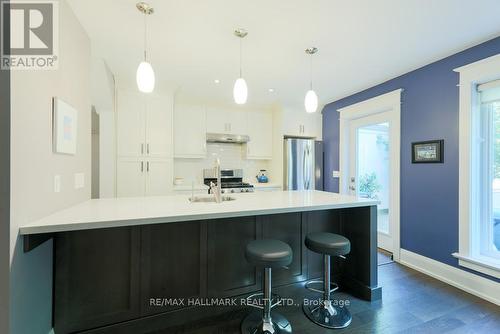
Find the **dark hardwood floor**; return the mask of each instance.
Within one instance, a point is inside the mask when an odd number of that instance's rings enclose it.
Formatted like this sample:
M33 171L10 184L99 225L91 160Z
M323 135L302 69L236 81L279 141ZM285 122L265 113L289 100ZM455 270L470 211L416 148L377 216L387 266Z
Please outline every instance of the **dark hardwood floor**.
M329 330L318 326L310 322L304 315L301 308L297 306L279 307L274 309L287 317L292 325L293 333L300 334L351 333L361 334L366 333L423 333L428 334L439 333L500 333L500 307L469 294L423 274L390 261L385 261L379 267L379 282L383 289L383 300L372 303L357 299L341 292L334 294L336 300L349 300L351 304L349 308L353 316L352 324L348 328L341 330ZM162 330L150 334L238 334L241 321L250 310L246 309L239 309L231 311L219 316L179 327ZM317 295L304 289L302 284L295 284L274 290L284 297L292 297L298 304L305 298L316 299Z

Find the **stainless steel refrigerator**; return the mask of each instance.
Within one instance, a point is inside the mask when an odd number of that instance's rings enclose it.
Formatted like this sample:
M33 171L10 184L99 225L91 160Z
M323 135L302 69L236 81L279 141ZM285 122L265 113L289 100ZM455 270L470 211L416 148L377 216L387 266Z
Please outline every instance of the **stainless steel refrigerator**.
M312 139L292 138L285 138L284 143L284 190L323 190L323 143Z

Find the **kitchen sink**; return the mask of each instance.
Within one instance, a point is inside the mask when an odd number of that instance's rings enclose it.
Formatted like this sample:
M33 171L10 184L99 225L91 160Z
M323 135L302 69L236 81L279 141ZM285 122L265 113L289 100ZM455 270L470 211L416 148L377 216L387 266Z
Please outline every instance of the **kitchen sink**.
M190 197L189 200L190 202L197 203L216 203L215 197L213 195L211 196L200 196ZM223 202L227 201L231 201L236 200L236 198L228 196L222 196L222 200Z

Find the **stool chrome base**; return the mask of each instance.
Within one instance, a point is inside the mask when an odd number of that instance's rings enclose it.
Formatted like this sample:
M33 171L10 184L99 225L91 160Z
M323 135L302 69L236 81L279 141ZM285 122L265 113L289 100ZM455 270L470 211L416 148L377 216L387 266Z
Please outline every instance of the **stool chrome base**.
M303 310L306 316L313 322L323 327L334 329L339 329L347 327L352 322L352 317L349 311L346 307L341 307L333 306L330 300L326 301L322 301L320 305L309 306L303 305Z
M268 322L264 322L262 317L262 313L258 312L252 312L242 321L241 328L241 333L246 334L292 334L292 329L291 325L287 319L279 313L273 312L272 315L272 323Z

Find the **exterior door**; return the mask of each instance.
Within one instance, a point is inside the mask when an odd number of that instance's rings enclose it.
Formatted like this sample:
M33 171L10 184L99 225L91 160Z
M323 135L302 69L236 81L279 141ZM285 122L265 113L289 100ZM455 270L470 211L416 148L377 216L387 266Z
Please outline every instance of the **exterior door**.
M350 193L359 197L380 200L378 207L378 247L393 253L393 235L395 231L396 218L393 212L392 204L393 174L393 165L392 161L394 147L391 129L392 125L391 113L385 112L375 114L350 121L349 137L350 153L348 188Z

